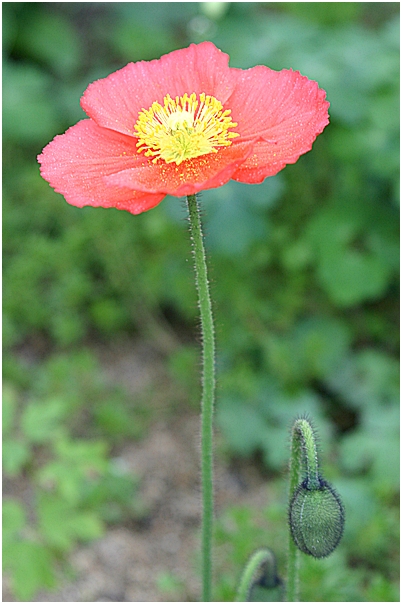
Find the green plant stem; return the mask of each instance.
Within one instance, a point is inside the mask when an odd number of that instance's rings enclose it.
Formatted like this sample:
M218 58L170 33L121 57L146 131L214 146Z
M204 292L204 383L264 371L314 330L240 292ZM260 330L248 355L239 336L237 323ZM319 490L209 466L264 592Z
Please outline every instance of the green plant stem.
M212 308L207 273L207 268L200 216L196 195L190 195L186 197L189 214L190 232L192 241L195 267L196 281L201 321L203 356L201 421L201 458L202 492L202 578L203 587L202 601L211 602L212 574L212 540L214 500L213 483L213 422L215 379L215 346Z
M275 585L276 575L276 564L274 554L267 548L261 548L252 555L243 572L237 592L236 597L236 602L245 602L249 601L250 594L253 587L253 581L257 573L264 564L264 575L265 583L271 587Z
M290 502L295 491L303 479L303 469L304 467L309 487L313 488L317 486L319 481L318 472L318 463L316 446L314 434L311 425L307 420L302 418L295 421L292 429L291 446L290 469L289 502ZM295 544L290 529L289 531L288 560L288 569L286 590L287 594L286 600L290 602L295 602L299 601L299 550Z
M299 551L295 544L289 529L288 554L288 562L286 590L286 601L291 602L295 602L299 601ZM300 482L301 472L301 466L302 444L301 440L298 434L295 421L292 431L290 467L289 501Z
M286 594L286 602L299 602L299 561L300 553L294 542L289 530L288 553L288 558L287 562L288 566L287 571Z

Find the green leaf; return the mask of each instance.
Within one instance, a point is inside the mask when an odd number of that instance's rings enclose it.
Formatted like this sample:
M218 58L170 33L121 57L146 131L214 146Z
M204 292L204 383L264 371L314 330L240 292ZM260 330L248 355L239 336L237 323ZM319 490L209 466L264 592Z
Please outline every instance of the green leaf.
M11 435L12 431L17 404L17 393L15 389L11 384L3 383L3 388L2 392L3 396L2 401L2 426L3 438Z
M29 21L24 23L18 39L19 45L23 47L23 51L44 62L64 76L69 75L72 71L78 67L81 59L81 47L80 40L75 29L72 27L67 19L52 13L51 9L48 11L39 11L30 16Z
M335 252L323 255L318 267L318 274L322 284L335 303L341 306L350 306L367 299L372 300L383 294L389 282L391 272L390 267L384 264L379 257L372 254L365 254L357 251L341 248Z
M234 400L225 400L220 403L217 410L217 421L223 433L233 450L242 455L250 455L255 449L259 447L265 435L266 431L263 418L257 410L251 406L242 404Z
M104 434L112 436L114 439L119 440L126 438L137 438L143 434L144 430L144 422L139 420L125 402L118 400L114 401L111 399L96 406L94 410L94 418Z
M29 541L19 541L14 543L7 550L7 558L5 561L5 567L11 571L11 575L13 590L16 597L19 601L31 601L36 591L44 587L51 588L55 586L55 577L53 569L54 563L51 553L46 547L40 544Z
M28 444L20 440L14 440L8 439L3 441L3 466L5 473L11 476L16 476L30 459L31 452Z
M307 227L305 235L316 255L317 273L322 286L337 306L350 306L365 300L375 299L383 294L396 270L397 260L395 246L391 247L389 241L395 241L397 237L396 224L389 211L381 212L380 207L372 202L356 199L339 199L331 202L314 216Z
M39 470L37 476L40 484L44 486L51 486L59 492L66 500L70 504L77 504L81 497L84 484L88 481L102 475L107 471L108 461L106 457L107 445L101 441L92 442L83 440L70 440L66 438L60 438L54 445L56 459Z
M67 552L71 550L77 539L90 540L98 537L103 534L103 526L100 520L94 512L82 512L78 510L66 500L55 494L44 493L40 493L38 497L38 519L40 528L44 538L49 545L62 552Z
M343 437L340 447L340 462L345 469L354 473L369 472L377 485L392 487L398 483L399 475L399 407L395 406L381 407L368 411L366 418L363 417L363 422L361 427Z
M267 352L275 373L283 378L292 382L302 382L315 378L321 379L335 370L346 354L351 342L351 335L346 323L334 318L323 316L317 316L299 321L292 331L280 335L272 334L266 339Z
M126 518L131 518L144 516L146 510L138 492L138 480L134 475L122 473L121 468L111 465L108 471L105 475L95 482L85 484L82 500L82 506L88 509L96 509L101 518L109 523L121 523Z
M60 428L68 410L67 406L65 401L59 398L53 398L43 402L33 401L27 404L23 412L21 420L21 426L24 433L28 440L34 443L43 443L58 438Z
M300 360L305 366L304 373L310 377L321 378L330 373L344 357L348 350L351 341L351 337L346 323L330 317L321 317L317 316L302 321L297 325L292 344L293 351L295 352L295 346Z
M71 531L77 539L84 541L88 541L99 538L104 534L104 526L97 513L95 512L80 512L71 517L70 524Z
M48 544L62 552L68 552L72 547L74 543L74 535L70 527L71 517L74 512L74 508L65 499L53 494L44 492L39 494L37 507L38 521L41 533Z
M357 354L345 357L339 369L326 380L332 390L341 395L344 400L365 416L369 413L378 414L376 419L381 420L381 409L391 406L399 407L399 362L389 355L374 349L363 349Z
M205 200L206 212L206 246L226 256L242 256L254 242L264 240L267 236L268 229L264 210L268 207L273 206L279 199L284 187L280 176L269 179L255 189L241 183L231 182L225 186L216 190L213 197Z
M60 121L57 115L56 107L51 97L52 84L46 74L32 65L16 63L12 67L6 63L3 68L3 120L4 128L3 133L5 138L27 144L50 139L60 127Z
M26 516L24 508L17 500L9 499L4 499L2 507L2 518L3 542L5 543L13 540L18 533L24 528L26 521Z
M98 440L97 441L81 440L71 440L64 438L59 440L55 444L55 451L60 459L73 466L80 468L82 472L92 472L104 473L107 467L107 461L106 457L108 450L108 443Z
M178 592L183 590L183 584L181 579L175 574L171 572L167 571L162 571L157 575L156 580L156 584L159 590L168 595L173 595Z

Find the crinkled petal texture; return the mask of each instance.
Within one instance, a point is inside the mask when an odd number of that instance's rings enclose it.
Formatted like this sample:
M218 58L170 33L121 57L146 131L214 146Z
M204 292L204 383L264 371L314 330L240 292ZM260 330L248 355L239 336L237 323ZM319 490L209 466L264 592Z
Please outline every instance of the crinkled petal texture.
M233 120L239 123L242 140L254 139L253 152L233 175L233 179L247 183L259 183L269 176L275 175L288 164L295 163L301 155L311 150L313 142L329 122L328 113L329 104L325 99L326 94L316 83L303 76L299 72L290 70L274 71L261 65L239 73L238 85L229 100Z
M143 212L157 205L165 197L164 193L147 193L106 183L106 177L132 166L139 161L132 138L99 126L92 120L88 119L80 122L68 130L65 134L57 136L47 145L38 159L41 164L41 174L57 192L62 194L68 203L80 207L88 205L123 209L135 214Z
M89 118L80 122L47 145L38 159L41 165L41 174L69 203L81 207L87 205L120 208L135 214L148 210L158 204L166 194L181 196L223 185L231 178L246 183L258 183L280 171L287 164L296 162L300 155L310 150L315 139L328 123L328 103L325 99L325 93L316 83L291 70L276 72L262 65L246 70L228 68L229 57L208 41L168 54L155 61L132 63L103 79L90 84L82 97L81 104ZM135 126L140 112L156 102L162 104L167 94L172 98L193 93L211 95L221 102L224 110L230 110L232 119L237 125L232 129L237 135L228 146L216 148L216 152L185 160L178 165L159 159L154 162L142 152L138 152Z
M164 97L168 94L173 98L189 93L204 94L215 96L224 106L227 99L234 90L238 78L233 76L235 71L228 67L229 57L208 41L197 45L193 44L187 48L171 52L157 60L132 63L108 76L89 85L81 100L81 105L85 112L101 126L134 136L134 126L142 109L148 109L155 101L162 104Z

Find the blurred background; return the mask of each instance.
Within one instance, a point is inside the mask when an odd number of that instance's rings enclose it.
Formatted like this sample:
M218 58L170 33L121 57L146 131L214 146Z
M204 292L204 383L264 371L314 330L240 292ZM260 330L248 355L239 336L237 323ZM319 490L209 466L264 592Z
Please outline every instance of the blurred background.
M218 381L216 467L217 479L216 600L232 601L241 566L256 546L267 545L276 551L280 574L284 577L287 536L286 474L291 420L305 412L313 418L320 435L323 472L341 494L346 508L346 531L340 547L328 560L316 561L304 556L301 565L302 601L399 601L398 576L399 387L398 383L399 249L399 3L271 3L241 2L65 3L5 2L3 7L3 320L4 538L5 601L158 601L196 600L199 593L198 554L199 501L198 432L200 354L198 316L184 201L168 196L156 209L137 217L116 209L72 208L41 179L35 157L51 139L84 117L78 102L87 85L132 61L153 59L190 43L210 40L229 55L231 67L247 68L258 64L298 70L328 92L331 122L306 156L260 185L229 184L201 195L216 319Z

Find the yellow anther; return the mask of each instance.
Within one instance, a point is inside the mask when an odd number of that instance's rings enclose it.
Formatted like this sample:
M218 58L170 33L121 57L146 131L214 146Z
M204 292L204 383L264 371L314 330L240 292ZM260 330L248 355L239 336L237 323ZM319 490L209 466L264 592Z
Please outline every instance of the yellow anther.
M164 97L163 106L155 101L148 110L144 109L140 112L134 128L138 140L137 145L139 153L143 152L147 157L153 157L154 164L159 160L178 165L184 161L211 153L217 153L219 147L229 146L238 133L229 131L238 125L230 119L230 110L223 110L223 106L215 97L201 93L198 100L194 92L189 97L187 93L180 97L173 99L168 94Z

